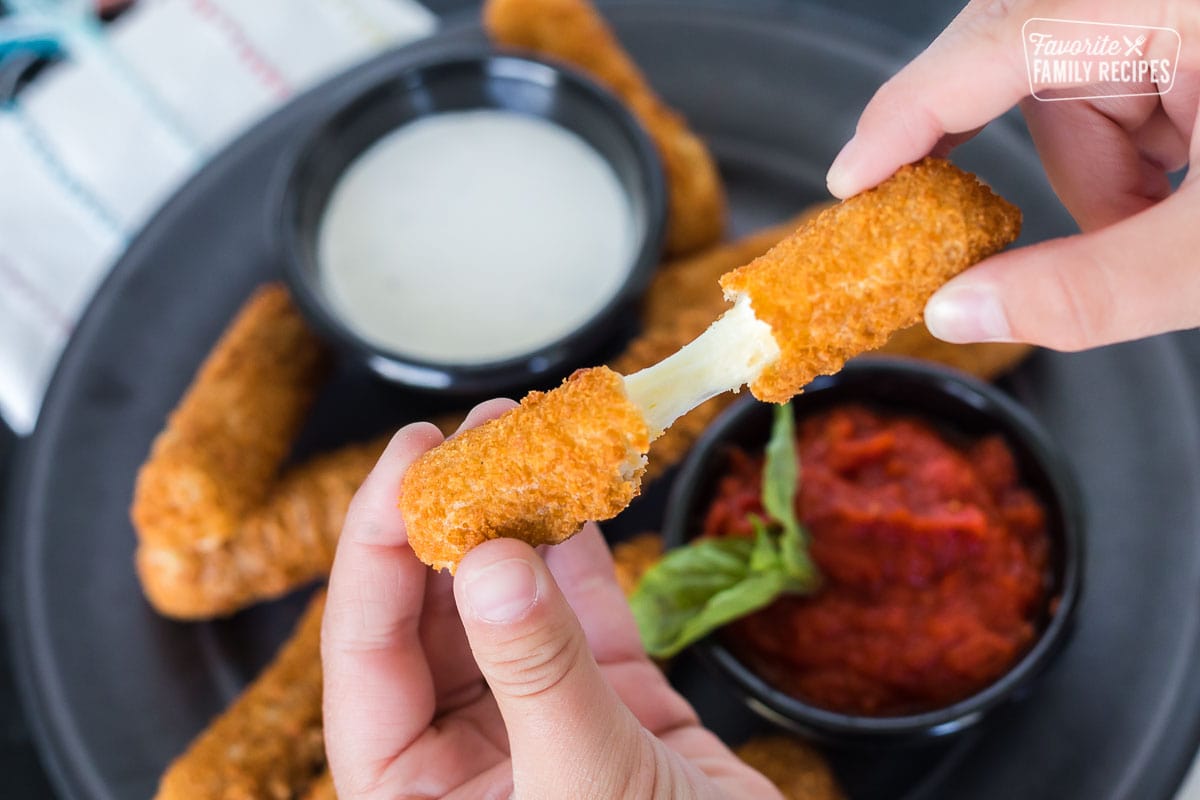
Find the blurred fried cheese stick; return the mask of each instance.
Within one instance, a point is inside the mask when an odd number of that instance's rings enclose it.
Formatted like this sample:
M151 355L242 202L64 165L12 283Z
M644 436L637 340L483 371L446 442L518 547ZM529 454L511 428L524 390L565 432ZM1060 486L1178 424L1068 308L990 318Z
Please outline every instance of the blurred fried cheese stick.
M758 736L736 749L735 754L750 766L764 775L776 786L787 800L844 800L845 796L838 784L828 763L819 751L801 740L782 735Z
M576 65L619 96L636 116L653 141L663 163L668 189L668 216L666 240L667 251L678 256L695 251L720 239L724 231L725 209L724 190L713 159L702 141L689 130L682 117L668 107L654 92L599 13L588 0L487 0L483 12L484 24L491 38L498 44L532 51Z
M624 595L628 598L634 593L643 574L662 558L665 546L662 536L655 532L645 532L627 540L618 543L612 546L612 554L616 579Z
M625 377L603 366L577 372L551 393L530 393L517 408L424 454L407 472L400 486L400 506L412 549L427 565L453 570L468 550L487 539L510 535L534 544L557 543L576 533L586 520L607 520L621 511L638 493L650 443L677 418L713 396L748 385L759 400L784 403L816 376L836 372L849 357L880 346L890 334L919 320L925 301L943 282L1017 238L1021 213L969 174L938 158L905 166L881 185L824 211L764 255L721 277L720 284L733 306L695 340L661 362Z
M336 790L334 784L331 774L327 768L311 785L303 796L303 800L337 800Z
M186 752L172 763L162 777L155 800L240 800L258 797L285 800L299 796L319 774L325 763L321 709L322 677L319 647L324 591L313 597L292 635L266 669L247 688L240 697L191 743Z
M228 614L255 601L274 597L327 573L348 502L386 444L385 440L349 446L288 470L281 478L277 473L306 415L325 371L325 354L280 285L270 285L252 295L216 345L156 441L137 478L131 512L139 543L135 560L145 595L159 612L175 618L196 619Z

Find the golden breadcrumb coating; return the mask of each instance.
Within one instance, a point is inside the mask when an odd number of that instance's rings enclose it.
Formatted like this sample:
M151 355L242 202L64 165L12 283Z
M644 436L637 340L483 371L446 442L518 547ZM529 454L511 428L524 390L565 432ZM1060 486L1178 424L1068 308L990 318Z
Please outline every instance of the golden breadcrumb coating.
M668 190L667 251L680 255L692 252L721 239L725 218L724 188L714 162L703 142L689 130L683 118L660 100L598 12L588 0L487 0L483 12L484 24L491 38L498 44L529 50L573 64L618 95L638 119L655 144L664 168Z
M336 792L331 773L326 769L311 785L303 796L304 800L337 800Z
M612 550L616 579L626 597L630 597L636 589L641 577L647 570L661 559L664 551L664 543L661 535L655 532L645 532L625 541L613 545Z
M323 769L325 761L321 715L322 675L319 648L324 592L315 595L291 637L265 670L250 684L240 697L191 743L186 752L171 764L160 781L156 800L290 800L300 794Z
M882 184L828 209L757 260L720 278L726 295L748 294L756 317L769 325L783 355L749 387L763 401L786 402L816 376L836 372L849 357L881 346L892 333L918 322L927 298L948 279L1016 239L1020 228L1020 212L974 177L942 159L929 158L904 167Z
M421 560L434 568L455 570L460 559L472 548L485 540L505 536L523 539L533 545L558 543L575 534L587 520L604 520L616 515L638 494L650 434L638 408L627 397L621 376L604 366L578 371L552 392L530 392L518 407L479 427L464 432L422 455L408 470L401 484L400 505L411 547Z
M764 775L776 786L787 800L844 800L845 796L838 784L824 756L810 745L798 739L782 735L772 735L753 738L735 750L736 755L750 766Z
M243 515L267 497L279 467L305 418L325 370L326 353L293 306L285 288L274 283L258 290L245 304L202 365L192 383L153 445L150 456L138 474L131 516L143 541L160 546L213 547L234 537Z
M682 315L694 315L693 325L697 328L688 341L703 332L711 322L728 308L719 284L722 275L759 257L832 204L818 203L782 223L759 230L734 241L717 245L688 257L668 262L659 267L643 299L641 319L644 333L660 329L677 329ZM633 371L649 366L674 351L676 347L654 360L631 365Z
M826 206L819 203L784 223L761 230L730 243L715 246L698 254L666 263L659 268L644 297L641 312L642 331L610 365L617 372L628 375L650 366L669 356L704 332L710 324L726 310L727 305L718 282L721 275L760 256ZM701 433L716 416L737 398L727 392L710 399L678 419L660 436L652 442L644 482L652 482L681 460Z
M197 528L192 546L161 546L144 539L137 549L136 564L143 590L152 605L162 614L179 619L205 619L229 614L263 600L275 598L328 574L345 513L355 492L377 461L390 437L383 437L364 444L355 444L318 456L284 472L258 506L244 511L233 536L217 542L205 541L203 528Z
M716 246L701 253L661 266L646 293L641 315L643 330L609 366L623 374L630 374L662 360L700 335L728 307L719 284L720 276L760 256L832 204L818 203L785 223L757 231L731 243ZM949 344L933 337L922 323L894 333L874 354L908 356L947 364L991 381L1015 366L1034 349L1026 344L996 343ZM716 396L681 417L651 445L644 483L652 482L681 460L709 424L737 398L729 393Z
M325 373L326 352L305 325L284 287L273 283L260 289L248 300L210 353L154 444L136 482L131 514L139 541L135 562L145 595L160 613L177 618L200 619L231 613L256 601L275 597L327 574L346 507L385 445L387 440L348 446L277 474Z

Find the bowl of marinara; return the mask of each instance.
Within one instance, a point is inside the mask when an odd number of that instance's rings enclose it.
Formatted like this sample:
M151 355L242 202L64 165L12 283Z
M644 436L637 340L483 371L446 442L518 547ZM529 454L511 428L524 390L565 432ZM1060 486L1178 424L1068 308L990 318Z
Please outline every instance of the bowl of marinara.
M1083 515L1077 484L1051 437L1019 403L997 388L958 371L909 359L862 359L833 376L817 379L792 401L799 470L795 506L821 580L812 594L781 596L767 607L729 623L696 645L699 656L731 682L753 710L777 724L801 734L843 744L918 742L964 731L1003 703L1031 694L1031 684L1066 642L1082 587ZM668 503L663 529L668 549L700 536L753 536L750 517L763 514L760 477L773 417L770 406L745 398L726 411L706 432L683 465Z

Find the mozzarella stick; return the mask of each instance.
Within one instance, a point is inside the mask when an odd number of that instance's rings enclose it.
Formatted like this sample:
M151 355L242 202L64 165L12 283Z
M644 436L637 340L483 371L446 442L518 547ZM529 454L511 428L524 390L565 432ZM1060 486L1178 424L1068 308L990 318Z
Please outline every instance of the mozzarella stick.
M714 317L722 313L726 305L718 279L725 273L762 255L828 206L820 203L787 222L756 232L737 241L709 249L704 253L661 266L647 291L641 313L643 330L609 366L623 374L632 373L656 363L703 333ZM893 334L882 347L870 353L906 356L944 363L989 381L1012 368L1033 350L1030 345L1011 343L950 344L934 338L921 322ZM643 483L653 481L681 460L709 424L735 399L729 393L715 396L676 420L652 445Z
M667 251L677 255L693 252L720 239L724 231L725 203L723 186L712 157L701 140L689 130L684 120L657 96L601 16L588 0L487 0L483 13L485 28L497 44L529 50L573 64L618 95L638 119L654 143L664 167L668 191Z
M903 168L885 183L823 212L764 255L722 277L720 283L733 306L695 340L661 362L624 378L606 367L578 372L552 393L532 393L518 408L424 454L409 470L400 486L400 507L414 552L428 565L452 570L473 546L497 536L515 536L533 544L556 543L574 534L588 520L607 520L621 511L638 493L649 443L683 414L716 395L748 385L758 399L785 403L817 375L835 372L853 355L880 346L892 332L917 322L928 296L950 277L1014 240L1019 231L1020 212L970 175L939 159L927 159Z
M740 759L769 779L779 790L786 800L844 800L845 797L827 760L816 748L804 741L785 735L764 735L753 738L737 748L735 752Z
M722 277L720 284L728 299L749 299L756 319L769 325L782 355L749 385L755 397L768 402L784 403L816 376L836 372L852 355L881 346L893 332L919 322L926 299L950 278L1016 239L1020 229L1020 212L971 175L942 159L929 158L905 168L876 188L828 209L759 259Z
M215 346L155 442L137 478L131 514L138 537L136 563L145 596L161 614L182 619L201 619L230 613L259 600L272 598L326 575L348 502L384 447L386 440L348 446L280 473L280 466L305 418L325 372L327 352L308 329L282 285L268 285L253 294Z
M316 457L284 472L260 504L243 511L230 536L209 540L206 528L199 525L187 531L189 539L178 544L143 536L136 552L136 567L145 596L159 613L178 619L208 619L229 614L260 601L272 599L325 576L331 566L344 515L355 492L374 465L386 445L387 437L361 444L353 444Z
M306 416L325 370L326 353L291 303L289 295L280 284L263 287L248 300L205 361L188 390L154 443L148 460L138 473L131 513L141 541L164 547L208 547L233 538L245 513L260 504L270 492L279 467Z
M324 599L323 591L313 598L294 632L271 663L224 713L193 741L185 753L170 765L160 782L156 800L195 800L202 798L290 798L298 796L318 776L325 763L321 713L322 679L319 645Z
M623 510L638 492L650 437L641 412L627 397L621 376L604 366L576 372L554 391L529 393L519 407L482 426L468 430L423 455L402 480L402 508L410 546L426 564L453 572L462 556L482 541L503 536L520 538L534 545L558 543L574 534L588 519L608 519Z

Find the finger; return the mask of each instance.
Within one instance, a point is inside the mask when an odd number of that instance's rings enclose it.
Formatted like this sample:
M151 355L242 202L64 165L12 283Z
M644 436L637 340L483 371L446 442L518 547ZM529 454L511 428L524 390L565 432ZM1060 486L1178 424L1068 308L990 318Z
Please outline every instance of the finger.
M931 150L929 154L936 157L947 158L952 151L957 147L973 138L982 131L983 125L967 131L959 133L946 134L941 137Z
M512 766L510 760L506 760L477 775L472 779L458 786L448 793L443 800L511 800L516 796L513 790Z
M1015 19L1003 5L978 1L970 3L926 50L880 87L862 112L854 135L835 159L826 177L829 190L837 197L845 198L879 184L903 165L925 157L945 136L970 132L1006 112L1030 91L1021 41L1022 19Z
M455 435L472 428L476 427L500 416L518 405L515 401L505 398L495 398L476 405L467 415L463 422L456 431Z
M1057 0L1032 4L1000 0L972 0L923 53L881 86L863 110L854 135L833 162L827 176L828 189L836 196L845 198L878 184L902 166L928 155L946 137L969 133L1008 111L1031 90L1023 39L1024 27L1031 17L1099 20L1111 15L1120 18L1120 8L1116 0Z
M426 728L434 713L433 683L417 634L428 571L408 549L403 523L395 500L402 474L419 455L439 442L442 435L428 422L406 426L395 435L350 505L331 574L322 635L324 678L324 721L329 761L343 796L353 796L356 787L371 785L389 762Z
M665 733L662 737L663 743L688 761L695 764L731 797L749 797L761 800L783 800L777 788L763 775L732 754L727 745L709 730L699 726L692 726ZM814 796L825 796L823 792L813 789Z
M597 526L591 524L569 541L547 549L545 561L567 602L577 615L594 658L600 664L604 678L644 728L655 734L698 723L698 718L689 703L671 688L661 670L646 657L628 602L616 581L611 553Z
M438 713L443 713L471 702L485 689L481 674L471 654L470 649L453 594L453 579L448 573L436 572L428 576L420 636L423 650L427 654L434 683ZM494 399L478 405L468 414L455 435L495 418L517 405L509 399Z
M507 737L493 698L485 693L475 701L447 715L439 716L430 727L393 762L377 782L379 789L375 794L381 797L394 797L398 788L404 797L421 798L442 798L455 795L459 786L476 784L476 779L501 765L511 773Z
M1173 161L1180 155L1169 151L1170 142L1159 127L1142 135L1143 145L1154 148L1154 152L1144 152L1136 140L1137 132L1153 119L1169 124L1156 97L1128 97L1106 102L1103 107L1079 102L1045 103L1030 99L1023 101L1022 109L1051 183L1059 197L1084 231L1090 231L1118 221L1147 208L1169 195L1171 187L1161 159ZM1182 142L1177 140L1177 145L1186 151Z
M459 565L454 591L474 655L493 693L508 731L516 795L532 797L618 797L630 772L638 765L648 743L637 721L605 681L587 646L584 632L543 561L526 543L505 537L486 542L472 550Z
M419 634L422 650L427 656L433 681L436 709L439 714L459 708L476 700L486 689L482 676L472 656L453 593L453 577L448 573L431 571L426 578L426 590Z
M1200 251L1200 230L1195 223L1200 205L1200 192L1195 185L1187 186L1154 207L1118 223L1093 232L1003 253L982 263L950 281L931 298L925 309L925 322L933 334L950 342L989 341L1023 341L1063 350L1076 350L1200 325L1200 274L1194 267L1195 252Z
M601 669L605 679L621 700L645 729L658 736L683 727L700 725L698 716L688 701L670 685L660 668L647 659L602 665Z
M1175 125L1161 104L1156 103L1151 114L1137 130L1133 132L1133 139L1139 151L1146 160L1154 164L1167 173L1174 172L1183 168L1188 162L1189 140L1181 129Z
M611 553L598 527L590 522L581 532L569 540L547 550L544 559L568 603L575 612L584 631L590 649L598 663L638 660L646 657L627 601L616 580Z

